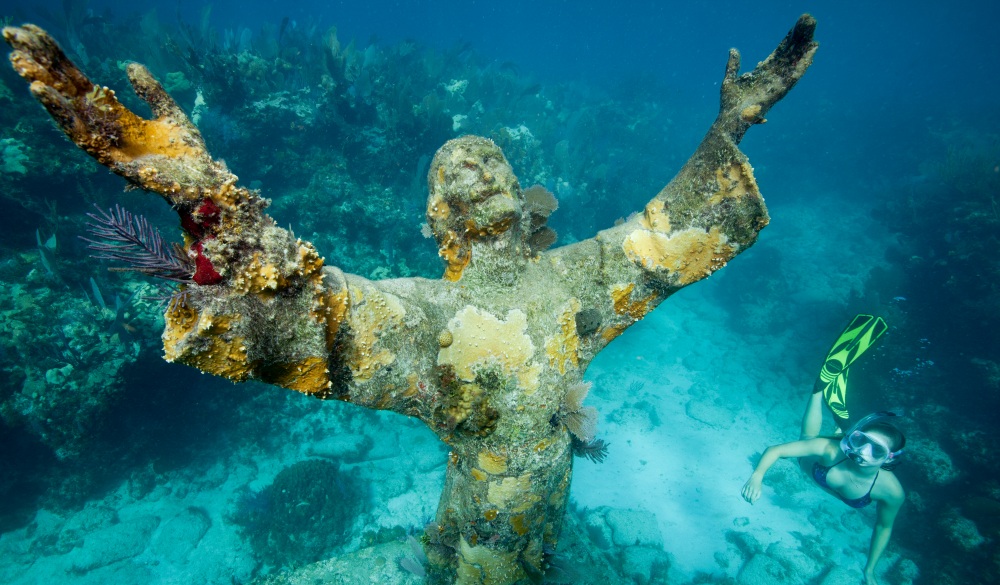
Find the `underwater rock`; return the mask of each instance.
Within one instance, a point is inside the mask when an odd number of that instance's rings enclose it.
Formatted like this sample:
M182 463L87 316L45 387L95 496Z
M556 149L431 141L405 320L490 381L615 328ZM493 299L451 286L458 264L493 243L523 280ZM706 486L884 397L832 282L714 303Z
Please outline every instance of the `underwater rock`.
M37 511L33 521L26 530L26 535L32 538L29 550L40 556L62 555L68 552L80 542L72 539L62 538L62 530L67 521L62 517L43 508Z
M909 559L901 559L898 563L893 566L889 573L899 585L911 585L920 578L920 571L916 563Z
M1000 435L990 431L988 427L977 428L971 423L961 423L944 436L949 439L948 444L953 451L961 454L961 459L964 467L970 463L985 469L1000 469ZM984 405L983 412L990 412L989 407Z
M643 510L625 509L603 506L583 511L580 516L570 515L567 521L567 548L578 554L587 554L588 560L582 564L570 563L569 555L562 552L563 541L552 562L561 568L551 577L547 572L545 582L562 583L667 583L671 572L672 558L663 548L663 540L654 514ZM596 571L599 565L602 572Z
M824 569L824 565L799 548L794 548L775 543L767 547L767 555L776 560L783 566L788 574L792 574L803 581L809 583L819 576Z
M161 521L157 516L147 515L135 518L93 531L85 535L83 546L67 555L71 570L78 572L87 572L137 555L144 551L153 532Z
M60 459L74 459L93 436L107 410L124 389L123 372L143 355L141 343L132 340L127 328L151 340L156 318L151 308L155 303L133 297L128 301L121 301L120 295L115 295L114 306L101 307L71 288L57 285L53 276L42 277L29 261L22 259L10 269L18 283L0 282L0 366L7 374L0 378L0 419L12 428L19 428L36 437Z
M747 560L764 551L764 547L752 533L745 531L740 531L730 530L725 533L725 538L727 542L737 549L738 552Z
M786 585L812 583L817 579L826 567L811 556L801 550L776 543L768 547L766 552L754 554L750 559L740 570L737 576L737 582L741 585L753 585L771 583ZM743 550L753 550L759 546L754 544L746 547L739 547ZM854 582L857 583L857 575L854 575Z
M151 544L151 550L158 557L175 564L185 563L191 553L199 544L213 523L205 510L198 508L188 508L165 522L154 538Z
M751 558L740 570L736 579L737 585L804 585L807 581L790 571L777 560L765 553L760 553Z
M987 542L987 541L980 532L975 522L963 516L956 510L952 510L939 520L939 524L945 537L960 549L968 553L977 549Z
M366 468L359 469L359 476L371 483L372 498L385 501L412 493L413 485L413 475L396 471L404 464L401 460L399 465L392 465L390 460L382 460L371 466Z
M0 540L0 557L7 562L0 563L0 583L13 583L20 579L38 559L29 546L29 540L22 538L18 538L12 533L7 533Z
M663 537L654 514L646 510L617 508L602 506L585 512L583 522L588 534L595 545L604 550L609 550L615 547L621 548L633 546L641 546L659 549L663 548Z
M26 174L28 169L25 165L30 159L24 151L28 148L20 141L13 138L4 138L0 140L0 173L17 174Z
M841 566L834 566L825 576L819 585L857 585L859 581L857 571L849 570Z
M595 546L602 550L609 550L613 546L611 529L606 522L605 515L608 509L607 507L601 507L595 509L586 511L583 520L583 525L586 529L589 538Z
M628 403L612 411L607 417L608 421L612 422L622 427L645 433L652 432L655 428L660 426L661 421L654 407L650 402L644 400L634 403Z
M946 453L938 442L927 436L914 438L907 450L908 457L912 457L913 463L924 470L924 477L933 484L940 485L946 485L956 480L959 476L959 470L954 464L952 458Z
M784 583L785 577L785 572L783 567L774 559L763 553L761 553L752 557L740 570L736 580L739 585L759 585Z
M977 528L986 538L995 541L1000 537L1000 500L981 496L974 496L961 504L961 514L976 523ZM1000 496L1000 492L993 495Z
M636 509L605 508L604 518L611 531L611 538L613 543L618 546L629 546L638 545L657 548L663 548L663 538L655 514L646 510Z
M840 527L851 533L860 534L867 532L870 528L868 521L862 515L852 511L844 511L840 513L838 523L831 525L827 525L826 528Z
M52 368L46 371L45 376L45 381L47 385L54 386L65 384L72 374L73 368L72 364L67 364L61 368Z
M130 476L127 482L126 487L128 496L137 500L144 499L148 501L154 501L160 498L147 498L157 486L157 477L151 466L134 471Z
M370 436L364 435L334 435L310 444L306 451L306 455L350 463L360 461L364 459L373 446L373 442Z
M79 539L74 546L81 544L85 535L118 524L120 520L116 510L102 503L91 503L75 514L68 518L62 530L61 535L70 538L76 538L72 535L78 535Z
M645 546L631 546L624 549L624 558L622 564L622 572L638 585L645 585L653 583L661 583L665 584L669 582L667 578L671 564L671 556L661 548L656 548Z
M400 561L412 554L408 544L401 541L394 541L375 545L331 559L320 561L302 568L293 573L279 574L255 581L255 585L304 585L327 584L381 583L397 585L418 585L426 582L424 578L411 573L401 568Z

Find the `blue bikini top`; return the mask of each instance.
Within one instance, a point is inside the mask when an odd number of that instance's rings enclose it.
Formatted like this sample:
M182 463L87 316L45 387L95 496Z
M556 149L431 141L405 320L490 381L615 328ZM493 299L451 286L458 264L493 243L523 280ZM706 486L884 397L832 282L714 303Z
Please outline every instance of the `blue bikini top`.
M871 496L871 492L877 480L879 471L876 475L867 493L858 498L852 499L846 498L827 484L827 477L829 470L848 459L843 459L830 466L824 466L817 462L812 466L812 474L816 483L822 487L831 491L846 504L853 508L863 508L869 505L872 501Z

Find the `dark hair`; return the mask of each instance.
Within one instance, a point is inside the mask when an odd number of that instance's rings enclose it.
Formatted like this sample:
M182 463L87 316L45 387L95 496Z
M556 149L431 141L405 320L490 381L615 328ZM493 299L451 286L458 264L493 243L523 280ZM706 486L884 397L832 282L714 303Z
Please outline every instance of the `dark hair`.
M870 432L875 432L884 436L889 440L889 448L893 453L897 453L905 449L906 441L904 434L896 427L888 422L880 421L876 421L864 427L863 431ZM893 468L900 462L897 456L883 465L882 468L888 470Z

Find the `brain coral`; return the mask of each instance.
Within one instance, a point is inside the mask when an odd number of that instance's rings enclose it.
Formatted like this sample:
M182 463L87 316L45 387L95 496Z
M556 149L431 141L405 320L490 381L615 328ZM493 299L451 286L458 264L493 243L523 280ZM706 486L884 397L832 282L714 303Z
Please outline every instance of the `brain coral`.
M353 477L340 471L337 465L325 460L306 460L294 464L279 472L273 483L259 492L250 492L241 499L231 520L240 526L243 535L261 562L273 566L301 566L330 556L338 546L345 544L345 536L349 535L355 518L365 500L365 492Z

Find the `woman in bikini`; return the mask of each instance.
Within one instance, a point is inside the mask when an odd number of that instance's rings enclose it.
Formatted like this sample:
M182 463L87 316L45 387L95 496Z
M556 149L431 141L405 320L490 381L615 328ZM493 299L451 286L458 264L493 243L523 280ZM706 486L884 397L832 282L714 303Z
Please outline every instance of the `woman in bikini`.
M896 516L905 498L905 493L891 468L897 464L905 446L905 436L888 421L894 414L887 412L874 413L863 418L843 433L839 434L847 418L846 399L846 368L884 332L884 321L860 314L833 347L806 408L798 441L768 447L742 490L743 499L752 504L760 498L762 481L766 471L780 458L798 458L802 470L825 490L853 508L863 508L874 502L876 506L876 517L864 572L864 584L877 585L874 569L890 538ZM819 436L822 423L824 400L840 424L837 436ZM862 316L869 319L865 327L856 328L856 336L847 335ZM845 335L851 343L844 345Z

